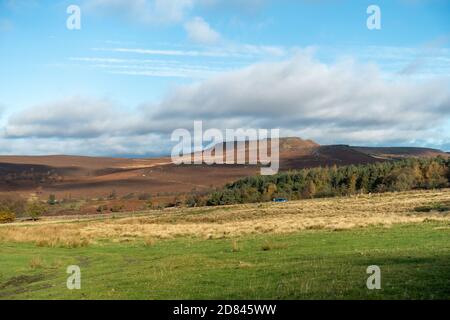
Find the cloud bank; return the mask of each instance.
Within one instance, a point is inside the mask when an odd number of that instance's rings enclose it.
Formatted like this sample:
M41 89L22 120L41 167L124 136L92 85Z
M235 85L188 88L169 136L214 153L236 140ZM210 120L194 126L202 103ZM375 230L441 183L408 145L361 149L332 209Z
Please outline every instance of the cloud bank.
M102 152L109 154L119 152L125 154L152 152L159 150L169 151L169 134L176 128L192 128L193 120L203 120L206 127L227 128L281 128L284 134L294 134L314 139L321 143L376 144L410 144L416 142L438 141L443 146L450 141L449 133L442 129L450 120L450 86L448 80L416 82L404 77L386 80L375 66L357 64L349 60L331 64L322 63L309 54L300 54L282 62L261 63L234 71L226 72L197 83L178 87L157 104L145 104L130 111L124 111L111 101L82 98L72 98L29 108L10 117L4 129L3 140L36 140L56 139L58 143L81 147L84 140L88 144L104 140Z
M418 138L425 136L427 130L439 126L450 114L450 94L448 82L433 81L417 83L406 79L394 80L385 80L373 65L358 65L351 61L346 61L331 65L324 64L307 55L301 55L287 61L254 65L244 69L224 74L204 82L182 87L162 102L161 111L155 118L184 122L186 118L192 119L219 120L232 125L262 127L278 127L310 133L315 138L321 140L331 134L337 139L347 140L350 135L353 141L366 141L407 140L412 138L411 134ZM391 136L386 138L386 132L392 132ZM378 131L379 137L374 135Z

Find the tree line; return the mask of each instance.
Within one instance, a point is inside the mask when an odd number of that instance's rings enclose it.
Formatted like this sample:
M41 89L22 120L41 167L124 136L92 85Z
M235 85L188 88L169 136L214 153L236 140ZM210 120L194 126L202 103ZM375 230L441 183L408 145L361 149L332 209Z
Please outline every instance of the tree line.
M286 172L271 176L260 176L248 177L226 185L223 189L217 190L205 196L194 195L187 200L187 206L193 206L207 205L212 206L273 201L274 198L281 198L289 200L294 200L324 197L346 196L358 194L413 190L418 189L432 189L448 187L450 178L450 159L440 157L432 159L410 159L382 162L364 165L359 165L323 167Z

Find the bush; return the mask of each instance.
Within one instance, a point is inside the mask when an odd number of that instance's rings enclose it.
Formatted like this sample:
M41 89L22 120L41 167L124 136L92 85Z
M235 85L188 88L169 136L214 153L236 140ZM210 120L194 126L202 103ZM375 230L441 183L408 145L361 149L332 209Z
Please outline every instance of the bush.
M5 198L1 198L0 201L0 212L10 212L15 213L16 217L24 216L25 212L26 203L23 199L19 198L13 198L7 197Z
M147 201L152 199L152 197L150 193L141 193L140 195L139 193L138 200L144 201Z
M122 205L114 205L111 209L110 207L110 211L114 213L116 213L121 212L124 208L124 206Z
M114 200L117 199L117 194L115 190L114 190L108 195L108 199L110 200Z
M9 223L14 222L15 218L15 214L13 212L4 210L6 211L0 211L0 224L5 223Z
M46 212L46 207L39 202L37 201L36 201L29 203L27 206L26 211L29 217L30 217L34 220L36 220L42 215Z
M106 205L101 205L99 206L98 206L96 211L100 213L102 213L104 211L108 211L108 206Z
M149 201L146 201L146 209L153 209L154 207L154 205L152 201L151 200L147 200Z
M130 193L121 197L122 200L131 200L135 198L135 194L134 193Z

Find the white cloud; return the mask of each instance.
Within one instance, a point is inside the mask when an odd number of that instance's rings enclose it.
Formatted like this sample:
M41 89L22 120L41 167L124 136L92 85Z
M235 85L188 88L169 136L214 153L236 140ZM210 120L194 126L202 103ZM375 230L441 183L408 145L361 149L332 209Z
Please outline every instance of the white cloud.
M8 138L22 138L26 137L49 138L87 138L103 136L120 135L124 135L133 122L133 117L129 114L125 114L111 101L104 99L93 99L77 97L69 97L69 98L31 107L21 112L13 114L9 119L4 131L4 136ZM125 123L121 121L117 119L126 119Z
M210 27L210 26L202 17L196 17L191 20L187 22L184 26L190 40L196 43L205 44L213 44L218 42L221 38L220 34Z

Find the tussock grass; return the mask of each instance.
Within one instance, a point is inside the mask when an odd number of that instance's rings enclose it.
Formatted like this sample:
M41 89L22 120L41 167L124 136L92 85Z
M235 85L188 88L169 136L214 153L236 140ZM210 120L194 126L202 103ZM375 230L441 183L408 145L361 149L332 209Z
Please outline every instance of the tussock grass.
M232 249L230 250L233 252L239 252L240 250L237 240L232 240L231 245Z
M152 238L145 238L144 241L144 246L147 247L153 247L156 243L156 239Z
M31 259L29 263L29 267L32 269L37 269L42 268L44 263L43 262L41 257L37 256L32 258Z

